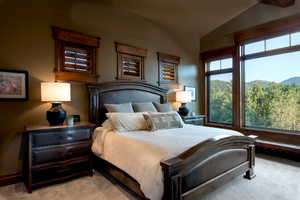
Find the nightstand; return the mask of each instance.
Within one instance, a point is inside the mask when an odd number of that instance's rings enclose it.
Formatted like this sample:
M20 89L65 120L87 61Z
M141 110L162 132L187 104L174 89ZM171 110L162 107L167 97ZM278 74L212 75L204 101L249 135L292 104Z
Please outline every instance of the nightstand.
M24 134L25 134L25 151L23 155L23 174L24 182L29 193L31 193L33 189L50 183L54 183L85 175L93 175L91 146L92 142L91 138L95 125L87 122L82 122L80 123L76 123L72 126L36 126L26 127Z
M188 124L197 125L204 125L205 115L198 115L194 116L188 116L182 117L182 118L184 122L184 123Z

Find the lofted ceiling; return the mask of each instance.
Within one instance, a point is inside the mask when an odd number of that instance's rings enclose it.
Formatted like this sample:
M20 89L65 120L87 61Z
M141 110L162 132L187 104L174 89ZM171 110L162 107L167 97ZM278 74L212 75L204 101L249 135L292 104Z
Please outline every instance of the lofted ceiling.
M101 0L105 3L117 8L125 10L133 14L143 17L164 28L178 41L181 46L191 53L198 55L200 43L200 38L231 19L258 2L257 0Z

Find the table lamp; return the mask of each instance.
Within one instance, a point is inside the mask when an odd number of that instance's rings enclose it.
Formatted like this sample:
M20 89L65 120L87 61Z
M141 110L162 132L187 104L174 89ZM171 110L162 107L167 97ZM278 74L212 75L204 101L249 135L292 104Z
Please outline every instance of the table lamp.
M178 112L181 116L187 116L189 112L188 108L186 107L186 103L191 102L192 97L191 92L187 91L177 91L175 94L175 100L176 102L180 102L181 103L181 107L180 105Z
M66 118L67 113L66 112L61 106L61 102L70 101L71 101L71 94L70 83L49 82L42 82L41 85L41 101L47 102L51 102L52 103L52 107L48 110L46 115L50 126L64 125L63 124Z

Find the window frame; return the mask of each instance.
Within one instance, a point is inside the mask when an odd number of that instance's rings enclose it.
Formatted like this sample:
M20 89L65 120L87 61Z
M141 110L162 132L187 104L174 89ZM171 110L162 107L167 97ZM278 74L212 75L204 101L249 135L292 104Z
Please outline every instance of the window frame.
M242 31L238 32L234 34L234 39L236 51L235 55L236 59L236 64L235 68L240 71L237 76L240 80L238 86L242 88L237 91L240 99L239 103L235 106L239 111L238 113L240 122L238 126L234 127L238 130L246 134L255 134L260 136L263 138L267 138L271 139L276 137L280 140L289 140L287 136L300 137L300 135L298 132L285 130L255 127L251 127L245 126L245 110L244 112L245 104L244 106L245 100L245 90L244 85L245 78L244 74L245 67L241 59L253 59L259 57L275 55L292 52L300 50L300 45L291 46L283 48L262 52L250 54L246 56L241 56L243 52L242 46L248 43L263 40L269 39L283 35L298 32L300 32L300 15L295 15L289 17L283 18L264 24L258 25Z
M216 127L228 128L232 129L234 126L235 121L236 117L234 105L236 101L235 90L236 86L236 82L234 74L236 70L235 69L235 47L227 47L221 49L205 52L201 54L202 64L203 64L202 71L204 83L204 93L202 96L205 98L203 99L204 105L204 111L206 116L205 121L205 125ZM209 93L210 87L209 78L211 75L226 74L231 72L232 76L232 122L231 124L225 123L221 123L217 122L209 121L209 107L210 97ZM208 63L212 61L217 60L227 59L228 58L232 58L232 68L228 68L224 69L208 71L209 65L208 67Z
M147 49L142 48L130 45L117 42L115 42L115 46L117 55L117 75L116 79L119 80L145 80L145 75L144 71L145 65L145 61L147 54ZM139 75L138 76L126 74L124 70L124 66L123 63L127 61L128 62L133 59L137 61L138 65Z
M178 84L178 68L180 61L180 57L160 52L157 52L158 66L158 82L159 86L165 86L171 84ZM172 80L166 80L162 75L164 67L165 64L170 65L172 65L174 69L174 79Z
M238 56L240 60L239 65L240 70L241 68L241 73L240 75L241 79L240 83L241 91L240 96L241 100L240 104L241 114L241 129L251 131L259 131L263 132L276 133L291 134L300 135L300 131L293 131L281 129L269 128L251 126L247 126L246 123L246 114L245 110L246 104L245 99L246 101L245 92L245 61L247 60L260 58L277 55L281 55L286 53L290 53L298 51L300 51L300 45L296 45L292 46L291 43L291 34L296 33L295 30L291 32L280 33L282 34L276 34L276 36L264 37L264 39L252 40L250 41L252 42L242 42L238 43L240 50L240 54L238 54ZM283 35L287 35L285 34L289 34L289 45L288 47L280 48L269 50L266 49L266 40L274 38ZM264 41L265 45L265 49L263 52L259 52L245 55L245 50L244 49L246 44L248 44L257 41ZM296 32L300 32L300 30Z
M98 77L96 70L96 64L97 50L100 46L100 42L101 38L66 29L54 26L51 26L53 37L55 41L55 70L54 68L55 75L55 80L65 81L88 82L96 82ZM75 70L65 70L65 46L69 47L73 46L79 49L89 49L90 53L90 58L89 69L85 71Z

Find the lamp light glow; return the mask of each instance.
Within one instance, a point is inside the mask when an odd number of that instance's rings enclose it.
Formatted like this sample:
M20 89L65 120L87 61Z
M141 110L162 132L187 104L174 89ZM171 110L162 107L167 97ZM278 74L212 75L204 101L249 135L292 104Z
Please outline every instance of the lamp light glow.
M56 102L71 101L71 90L70 83L66 83L50 82L42 82L41 85L41 101Z

